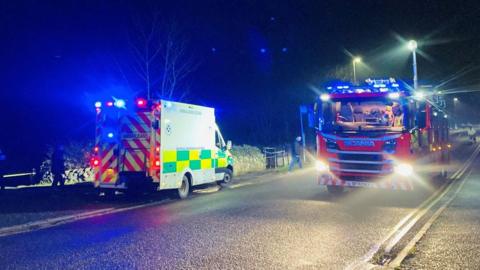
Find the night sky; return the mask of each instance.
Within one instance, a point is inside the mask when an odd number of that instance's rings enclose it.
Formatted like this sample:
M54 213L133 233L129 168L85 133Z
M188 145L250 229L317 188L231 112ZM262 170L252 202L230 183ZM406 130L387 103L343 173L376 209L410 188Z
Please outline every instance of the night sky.
M298 105L313 102L314 94L308 85L320 86L326 79L325 74L336 67L350 68L351 58L348 53L361 55L365 64L357 69L359 78L376 77L396 77L411 83L411 59L400 39L416 39L419 43L421 51L418 57L420 83L437 85L462 70L461 77L445 85L445 89L480 90L480 3L473 1L237 1L23 1L0 0L0 119L1 125L0 146L12 159L24 164L35 164L41 159L47 144L72 140L93 140L94 103L99 97L144 94L144 86L131 68L133 64L132 51L129 41L133 17L149 17L154 9L158 11L164 23L177 22L189 44L188 52L198 64L198 68L187 77L185 84L188 94L184 101L216 108L217 118L225 136L238 144L275 145L291 140L298 132ZM479 96L471 93L457 95L466 109L475 106ZM469 111L469 121L475 121L480 115L474 111Z

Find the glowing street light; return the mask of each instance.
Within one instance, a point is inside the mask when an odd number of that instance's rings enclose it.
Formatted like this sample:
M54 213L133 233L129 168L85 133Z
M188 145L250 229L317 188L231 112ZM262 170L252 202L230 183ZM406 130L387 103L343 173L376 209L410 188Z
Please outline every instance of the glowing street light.
M417 42L415 40L411 40L409 41L407 47L408 45L409 50L413 51L417 49Z
M418 80L417 69L416 56L417 42L414 40L410 40L407 45L408 49L411 51L412 51L413 60L412 64L413 68L413 76L414 90L417 90L418 86Z
M352 62L353 66L353 81L355 85L357 81L356 78L356 64L361 63L362 59L359 57L354 57Z
M456 97L454 97L453 100L453 113L455 117L454 126L455 129L458 129L457 121L458 117L457 112L457 104L459 101L460 100Z

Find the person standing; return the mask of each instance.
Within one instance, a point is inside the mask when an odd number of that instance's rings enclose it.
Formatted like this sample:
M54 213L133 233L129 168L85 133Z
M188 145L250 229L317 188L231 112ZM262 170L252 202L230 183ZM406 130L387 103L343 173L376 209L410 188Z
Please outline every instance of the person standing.
M301 159L303 148L302 150L302 145L301 143L302 139L299 135L295 140L292 149L292 159L289 166L289 171L292 171L296 163L297 165L298 163L299 168L302 168L302 164Z
M62 145L58 145L55 149L52 155L51 164L51 171L53 175L53 179L52 186L55 187L59 184L63 188L65 180L63 175L65 171L64 156L64 148Z

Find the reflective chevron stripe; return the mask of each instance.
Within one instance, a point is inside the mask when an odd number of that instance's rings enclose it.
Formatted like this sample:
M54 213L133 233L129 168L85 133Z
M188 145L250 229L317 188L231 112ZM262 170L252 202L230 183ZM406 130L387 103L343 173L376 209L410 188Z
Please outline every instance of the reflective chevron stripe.
M215 150L199 149L191 149L187 150L164 150L162 153L163 160L162 165L163 168L162 173L168 173L183 172L186 168L190 168L192 170L211 169L220 168L224 168L231 164L231 160L225 152L219 151L215 156Z

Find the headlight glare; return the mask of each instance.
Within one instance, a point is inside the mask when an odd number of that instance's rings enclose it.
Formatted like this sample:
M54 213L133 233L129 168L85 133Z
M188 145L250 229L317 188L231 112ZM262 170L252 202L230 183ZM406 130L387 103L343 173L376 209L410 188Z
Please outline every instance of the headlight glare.
M328 170L328 165L323 162L324 161L317 160L315 164L316 170L319 171L319 172Z
M403 176L411 176L413 173L413 168L410 164L406 164L404 162L403 164L399 164L395 166L395 172Z

